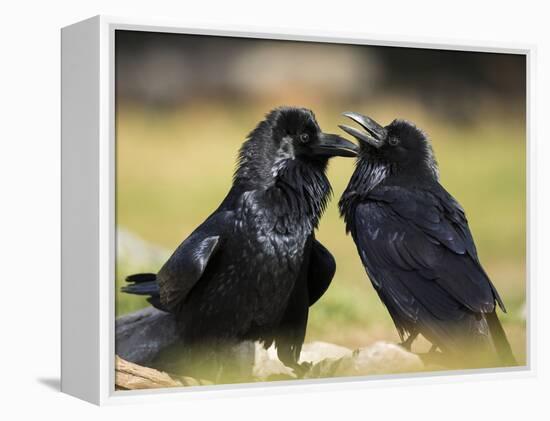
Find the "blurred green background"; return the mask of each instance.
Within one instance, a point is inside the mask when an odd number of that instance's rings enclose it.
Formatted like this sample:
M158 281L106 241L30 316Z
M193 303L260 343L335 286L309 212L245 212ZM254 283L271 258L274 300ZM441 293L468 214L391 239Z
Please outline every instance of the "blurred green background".
M385 125L398 116L413 121L430 136L440 166L441 182L465 208L482 263L505 301L509 313L500 315L520 364L525 362L526 336L525 304L526 218L525 62L522 56L497 54L274 41L117 31L116 48L117 247L117 270L116 315L122 315L148 305L144 299L119 292L125 276L140 271L156 272L177 245L218 206L230 187L238 148L252 129L271 108L282 105L302 106L313 109L323 130L337 132L342 111L351 110L366 113ZM330 289L311 310L306 341L320 340L354 348L380 340L398 341L396 330L365 274L351 237L346 235L336 204L354 169L353 160L338 158L331 161L328 174L335 193L321 222L317 236L337 259L337 272ZM428 344L419 342L415 349L425 349Z

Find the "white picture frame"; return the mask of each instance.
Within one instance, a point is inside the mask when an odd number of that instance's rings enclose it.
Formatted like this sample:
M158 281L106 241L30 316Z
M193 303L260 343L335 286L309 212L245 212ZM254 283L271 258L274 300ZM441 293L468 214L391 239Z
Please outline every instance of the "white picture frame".
M536 287L530 276L531 252L527 246L527 365L522 367L398 375L393 375L251 384L209 386L121 392L114 390L114 337L115 215L114 176L115 172L114 79L114 31L118 29L272 39L344 43L519 54L526 55L527 71L527 161L529 175L533 172L533 152L531 136L532 77L535 48L529 45L474 43L463 44L453 40L434 41L417 38L390 39L353 33L325 33L309 31L282 33L272 27L259 32L254 28L229 26L188 26L172 22L98 16L63 28L61 32L62 56L62 334L62 366L61 391L99 405L134 402L144 400L151 401L276 393L292 393L303 391L343 389L357 387L378 387L381 379L390 384L442 383L485 378L507 379L534 375L536 371L533 295ZM532 212L531 203L532 179L528 176L527 244L530 244Z

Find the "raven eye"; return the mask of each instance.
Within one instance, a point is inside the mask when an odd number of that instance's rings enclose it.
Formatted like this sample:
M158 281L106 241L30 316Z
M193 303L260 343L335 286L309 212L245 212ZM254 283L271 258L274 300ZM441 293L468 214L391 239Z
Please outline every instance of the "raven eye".
M300 136L300 141L303 143L307 143L309 140L309 135L306 133L302 133Z
M399 142L397 138L393 137L391 137L388 142L392 146L396 146Z

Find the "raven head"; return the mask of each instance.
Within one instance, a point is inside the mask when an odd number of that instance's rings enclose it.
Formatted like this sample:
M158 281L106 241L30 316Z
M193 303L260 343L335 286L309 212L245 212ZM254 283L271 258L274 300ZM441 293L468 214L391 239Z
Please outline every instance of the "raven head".
M385 166L393 173L420 174L426 173L432 175L437 179L439 175L437 165L430 142L425 133L409 121L397 119L384 127L369 117L353 112L346 112L342 114L358 123L365 131L345 125L338 126L343 130L357 139L360 145L359 162L363 160Z
M334 156L355 157L358 149L357 145L337 135L322 132L312 111L304 108L284 107L279 107L268 113L265 118L250 134L240 150L238 167L235 176L236 180L268 185L275 181L289 167L303 164L317 166L324 170L329 158Z

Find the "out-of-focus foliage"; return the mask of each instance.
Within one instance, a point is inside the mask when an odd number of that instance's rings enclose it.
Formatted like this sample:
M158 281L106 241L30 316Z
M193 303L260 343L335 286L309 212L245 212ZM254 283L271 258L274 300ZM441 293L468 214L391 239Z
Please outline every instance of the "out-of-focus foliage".
M117 226L124 230L121 243L125 248L117 261L116 314L123 314L147 305L143 299L118 292L125 276L136 271L158 271L164 257L216 208L230 187L237 151L246 136L268 110L279 105L298 105L313 109L323 130L337 132L337 124L345 121L339 114L347 109L365 113L386 124L396 117L410 119L429 134L440 166L442 183L461 203L466 210L482 262L509 309L502 318L519 361L524 361L526 329L524 318L525 289L526 197L524 72L519 71L517 61L498 55L379 48L244 41L233 43L192 38L164 43L133 35L127 39L119 35L117 47ZM318 238L333 252L337 262L337 272L331 287L310 313L307 340L322 340L350 347L365 346L379 339L398 340L389 316L369 283L350 236L346 236L335 205L353 170L353 160L338 158L331 162L328 173L335 193L320 224ZM141 247L133 234L156 248Z

